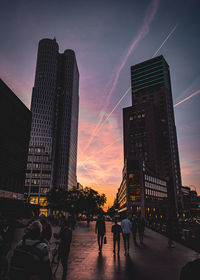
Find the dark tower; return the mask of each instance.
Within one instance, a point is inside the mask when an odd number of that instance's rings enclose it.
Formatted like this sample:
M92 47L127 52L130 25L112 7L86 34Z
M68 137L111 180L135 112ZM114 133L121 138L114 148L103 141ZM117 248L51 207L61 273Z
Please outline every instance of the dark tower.
M131 157L145 161L151 169L155 175L169 182L168 191L168 197L176 209L182 206L181 178L179 160L176 130L174 116L171 87L169 67L163 56L159 56L131 67L132 104L132 106L124 109L123 111L124 127L124 159Z
M78 94L79 80L79 74L75 54L73 50L65 50L64 54L59 54L58 62L59 68L57 83L57 92L56 113L56 117L55 121L56 125L55 131L54 160L54 177L53 175L54 180L53 185L65 188L67 183L69 188L77 185L76 171L77 159L77 146L78 124L78 118L79 98Z
M55 39L43 39L39 42L35 81L32 96L31 109L33 116L29 154L29 159L27 167L27 176L26 185L28 189L29 196L42 197L52 187L61 187L67 189L77 185L76 172L77 154L78 117L79 99L78 91L79 85L79 74L74 51L70 50L66 50L63 54L59 54L59 47Z

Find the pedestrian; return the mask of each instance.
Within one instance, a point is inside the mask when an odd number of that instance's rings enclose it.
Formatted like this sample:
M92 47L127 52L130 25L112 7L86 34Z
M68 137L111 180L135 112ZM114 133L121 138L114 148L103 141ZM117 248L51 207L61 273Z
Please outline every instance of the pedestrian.
M166 228L168 239L168 247L170 248L174 248L173 236L174 230L173 226L172 217L167 217L166 224Z
M52 229L51 225L48 220L44 215L41 215L39 218L40 223L41 221L42 226L41 241L46 243L48 245L50 240L52 236Z
M42 230L42 224L38 221L33 221L28 227L22 240L18 244L15 249L13 255L11 259L10 272L10 280L22 280L33 279L48 280L52 280L53 278L50 263L48 248L46 243L40 241Z
M124 254L125 256L129 255L130 239L130 235L132 227L132 225L129 219L125 216L123 220L121 221L122 235L123 233L124 247L125 252Z
M4 279L6 276L6 275L8 268L8 254L11 248L11 246L13 239L13 234L14 230L11 221L8 221L8 219L2 216L1 218L0 229L0 279Z
M97 237L99 249L99 253L103 252L102 251L103 242L104 236L106 232L105 220L103 215L99 215L97 220L96 223L95 229L95 233L97 233Z
M58 251L59 258L60 258L63 269L63 272L62 279L65 280L67 275L68 261L68 259L70 251L70 247L72 240L72 231L69 227L69 221L66 219L64 219L62 223L61 229L59 233L57 238L61 239L60 240Z
M145 221L143 217L142 218L141 213L138 214L137 223L137 227L139 236L140 244L143 244L144 233L145 227Z
M135 216L132 218L132 232L133 240L135 244L137 243L136 239L137 235L137 220Z
M180 275L180 280L187 280L198 279L199 277L198 278L200 267L200 259L197 259L191 262L188 262L187 264L182 267Z
M91 226L90 225L90 215L87 215L87 227Z
M113 253L115 256L116 246L116 242L118 246L118 256L120 252L120 234L122 231L122 230L121 226L117 223L117 219L115 219L115 223L112 227L111 231L113 234Z

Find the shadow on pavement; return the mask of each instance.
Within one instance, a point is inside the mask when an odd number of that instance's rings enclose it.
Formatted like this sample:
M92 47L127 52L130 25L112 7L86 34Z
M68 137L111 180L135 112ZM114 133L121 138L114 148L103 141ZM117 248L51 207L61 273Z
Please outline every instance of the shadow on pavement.
M104 256L101 255L103 254L99 254L96 261L96 267L95 272L94 276L95 274L95 279L103 279L101 280L105 279L105 271L106 265L105 267L106 261L106 257Z

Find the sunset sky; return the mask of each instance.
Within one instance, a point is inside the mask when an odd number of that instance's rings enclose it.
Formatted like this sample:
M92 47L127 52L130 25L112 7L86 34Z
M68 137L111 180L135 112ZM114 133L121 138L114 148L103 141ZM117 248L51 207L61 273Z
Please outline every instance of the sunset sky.
M122 109L131 105L130 81L130 66L151 58L156 55L163 55L170 67L175 117L176 123L183 185L193 186L200 194L200 130L199 126L200 114L200 65L199 61L200 41L200 1L196 0L185 1L179 0L103 0L99 1L93 0L2 0L1 4L0 15L1 26L0 31L1 36L0 53L0 76L29 109L34 81L38 41L43 38L51 38L55 37L60 47L59 53L69 48L75 50L80 74L80 88L78 152L78 181L84 186L89 186L107 195L108 205L112 205L116 193L122 179L123 157Z

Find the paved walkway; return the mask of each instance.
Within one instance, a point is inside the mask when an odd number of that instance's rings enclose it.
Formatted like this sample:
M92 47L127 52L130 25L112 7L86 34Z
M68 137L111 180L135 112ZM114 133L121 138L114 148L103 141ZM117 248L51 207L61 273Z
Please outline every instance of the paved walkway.
M123 241L121 237L121 249L119 257L114 257L113 253L111 228L112 222L106 222L107 238L108 242L103 247L102 255L98 255L98 249L96 237L94 230L95 224L93 221L88 229L85 222L81 222L78 226L74 232L73 230L73 241L71 247L70 255L68 263L68 272L67 279L72 280L155 280L178 280L181 268L184 265L189 261L200 258L200 254L193 251L179 244L175 243L175 248L168 249L167 244L167 238L161 235L148 229L146 229L144 241L144 246L139 245L137 246L133 245L132 238L131 239L130 254L129 258L124 256ZM62 273L62 268L60 264L57 273L57 280L61 279Z

